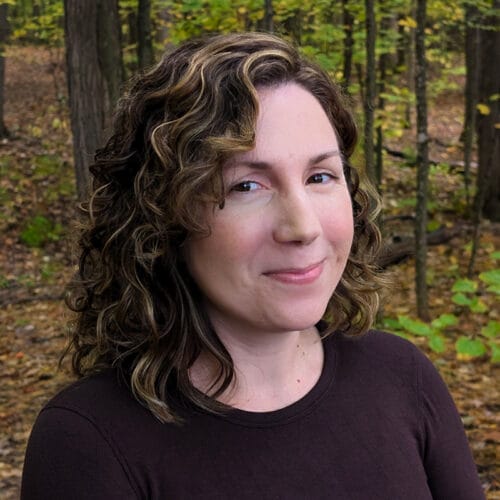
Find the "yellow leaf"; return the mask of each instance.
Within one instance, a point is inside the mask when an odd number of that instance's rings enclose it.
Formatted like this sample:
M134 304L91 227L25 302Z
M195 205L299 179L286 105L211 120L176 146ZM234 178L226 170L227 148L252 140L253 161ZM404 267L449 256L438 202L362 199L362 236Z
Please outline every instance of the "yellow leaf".
M406 18L402 19L400 19L398 23L399 25L411 28L415 28L417 27L417 23L416 22L412 17L408 16Z
M499 129L500 129L500 122L498 122L494 124L494 128Z
M36 126L32 126L31 129L31 133L33 137L40 138L42 135L42 130L40 127Z
M485 104L481 103L480 103L476 106L481 115L489 115L491 111L489 106Z
M238 13L243 15L243 13L244 15L247 11L246 7L242 6L238 8Z

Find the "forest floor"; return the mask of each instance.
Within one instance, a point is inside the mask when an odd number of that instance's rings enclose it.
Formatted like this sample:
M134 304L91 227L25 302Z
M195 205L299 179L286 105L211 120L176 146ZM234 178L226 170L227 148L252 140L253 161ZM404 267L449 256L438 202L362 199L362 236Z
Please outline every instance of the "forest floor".
M75 259L70 245L75 209L75 202L70 129L67 111L62 51L28 47L9 47L6 54L6 121L13 137L0 143L0 204L0 392L0 488L2 500L18 498L24 452L31 427L42 405L72 378L66 361L58 370L57 362L65 343L68 322L72 319L62 303L64 284L74 270ZM431 157L442 164L431 169L431 221L450 227L460 223L462 229L453 240L429 248L429 285L431 316L435 318L443 313L451 313L459 317L458 325L446 329L446 350L439 354L430 351L423 336L412 338L433 360L448 384L459 409L478 468L482 483L489 499L500 499L499 430L499 386L494 383L499 367L491 362L489 354L472 359L456 353L453 346L460 334L475 334L490 320L500 320L498 296L482 292L481 300L486 306L483 312L475 313L452 302L452 284L465 274L470 253L470 225L465 218L463 180L459 170L442 165L461 161L462 154L458 139L461 130L462 108L460 92L456 91L433 99L429 111L431 141ZM386 157L384 192L385 217L393 217L385 226L386 233L399 236L412 234L411 223L405 216L413 213L415 186L415 170L400 161ZM415 317L414 261L410 258L390 268L394 285L384 308L384 317L396 318L400 315ZM500 250L500 226L484 222L475 273L498 268L494 252ZM414 139L414 130L398 132L388 143L394 149L410 148Z

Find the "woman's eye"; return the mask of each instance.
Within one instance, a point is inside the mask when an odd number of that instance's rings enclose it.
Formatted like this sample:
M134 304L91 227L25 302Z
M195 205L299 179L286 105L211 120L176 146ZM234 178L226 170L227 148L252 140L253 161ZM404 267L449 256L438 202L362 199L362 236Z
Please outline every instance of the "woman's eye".
M325 183L330 181L335 177L331 174L327 173L315 173L308 178L307 183L310 184L320 184Z
M260 189L260 184L254 181L244 181L237 184L231 188L231 191L243 192L247 192L254 191Z

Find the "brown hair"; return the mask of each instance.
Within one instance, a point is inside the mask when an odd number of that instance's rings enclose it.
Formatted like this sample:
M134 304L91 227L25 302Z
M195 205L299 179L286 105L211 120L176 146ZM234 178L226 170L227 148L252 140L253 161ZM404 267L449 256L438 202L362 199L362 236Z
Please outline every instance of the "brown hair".
M379 281L372 264L379 245L379 234L370 215L370 197L359 185L356 171L350 167L349 160L357 140L356 127L339 88L322 69L302 57L294 47L277 37L262 32L216 36L188 42L166 55L150 71L135 78L119 103L112 136L104 147L98 151L91 169L93 176L93 194L83 208L89 220L80 237L81 254L78 273L68 288L67 305L78 314L68 350L72 350L73 369L80 377L112 366L117 367L126 377L136 398L164 422L177 419L169 402L172 387L190 401L208 410L217 411L223 407L214 399L228 388L235 376L231 357L213 330L201 307L200 293L185 268L180 249L187 236L194 234L207 234L202 209L208 203L223 206L222 166L233 153L253 149L258 108L256 88L296 81L318 99L336 131L352 198L355 227L354 243L343 277L329 303L326 334L339 330L352 334L364 333L370 326L377 309ZM202 350L210 353L218 362L220 369L209 396L201 393L190 382L188 370Z

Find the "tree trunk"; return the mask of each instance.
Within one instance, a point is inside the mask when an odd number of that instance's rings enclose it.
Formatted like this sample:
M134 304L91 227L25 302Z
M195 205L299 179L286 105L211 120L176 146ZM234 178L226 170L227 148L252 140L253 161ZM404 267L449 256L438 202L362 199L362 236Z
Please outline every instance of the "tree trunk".
M366 18L366 75L364 111L365 116L364 137L364 144L365 166L368 177L373 184L377 186L377 181L375 171L373 130L374 130L374 106L376 94L376 75L375 52L375 41L376 37L375 30L375 23L374 0L365 0Z
M464 180L467 208L470 204L470 170L476 123L476 112L478 84L478 70L479 46L478 42L479 34L479 30L475 25L477 22L478 10L475 5L467 4L465 10L465 21L466 25L465 38L466 78L465 91L465 106L463 135L464 153Z
M157 14L157 19L156 34L155 38L157 43L163 46L167 40L169 36L169 28L168 26L171 20L170 12L168 8L162 8Z
M407 44L405 45L406 51L406 63L405 67L406 71L409 92L411 93L415 92L415 81L416 77L415 72L416 63L415 58L416 51L415 46L415 36L410 32L407 38ZM410 129L412 121L412 103L408 98L405 108L405 128ZM416 18L416 7L415 0L410 0L411 17Z
M493 15L481 20L481 25L485 27L479 30L478 54L479 60L477 71L478 87L478 102L481 107L480 112L477 116L478 158L477 186L474 202L474 212L473 217L474 229L471 253L467 274L469 278L473 278L477 252L480 242L480 224L483 216L493 221L500 221L500 129L496 128L500 120L500 100L490 98L496 95L500 86L500 72L497 64L491 64L500 51L500 35L497 28L499 19ZM494 6L498 12L500 1L494 0Z
M139 0L138 7L137 25L138 43L137 47L138 51L138 64L139 68L144 68L152 65L154 61L152 38L151 9L151 0Z
M0 138L8 137L9 135L4 119L4 106L5 98L4 94L5 84L5 59L4 54L5 44L8 36L9 30L7 17L8 9L8 4L2 3L0 6Z
M83 2L79 0L64 0L66 57L70 112L73 141L74 157L78 196L81 201L88 196L90 185L90 177L88 167L92 163L95 151L103 142L105 129L109 123L114 102L118 96L122 72L120 46L118 42L120 38L116 2L112 0L100 0L93 2Z
M271 33L274 32L274 12L272 2L272 0L264 0L264 13L263 26L264 30Z
M137 13L135 10L131 10L127 16L128 32L128 39L127 41L129 46L135 46L138 42L138 24Z
M32 18L36 19L37 18L41 16L41 5L40 5L37 3L33 2L32 5Z
M415 229L416 279L417 313L420 319L427 321L430 319L428 305L428 293L426 280L427 236L427 214L428 180L429 165L428 156L427 112L426 89L426 63L425 42L426 0L417 0L416 20L417 24L415 35L415 49L416 53L415 82L417 117L417 196Z
M348 8L348 0L342 0L342 21L344 33L343 48L343 85L345 90L348 91L350 83L352 71L352 65L354 41L353 34L354 17Z
M405 26L399 23L397 28L398 34L398 44L396 50L396 68L399 73L406 65L406 56L408 52L407 47L410 43L408 40L409 37L405 31ZM399 16L399 19L402 19L403 16Z
M379 124L376 129L376 155L375 168L377 183L378 187L381 185L383 177L383 133L382 126ZM383 95L385 88L386 73L388 58L388 52L384 52L380 54L378 64L379 73L378 94L379 95L378 102L378 106L379 110L384 110L385 102ZM384 36L390 28L390 18L386 16L382 18L380 28L381 36Z
M118 6L118 0L98 0L98 18L97 29L98 51L99 64L105 80L109 97L109 109L112 110L121 93L121 86L124 80L124 72L121 48L121 23Z
M487 111L480 112L477 118L478 146L478 194L483 188L484 192L484 202L480 204L480 212L486 218L493 221L500 221L500 129L498 125L500 121L500 101L498 97L500 86L500 66L497 61L500 50L500 31L497 29L500 21L500 16L492 14L483 22L487 29L481 29L480 36L480 59L478 101L487 107ZM493 5L497 13L500 8L500 0L494 0ZM480 199L479 193L476 201Z
M360 102L365 103L365 78L363 70L362 64L358 62L357 61L354 65L354 66L356 70L357 78L358 83L359 81L359 88Z

